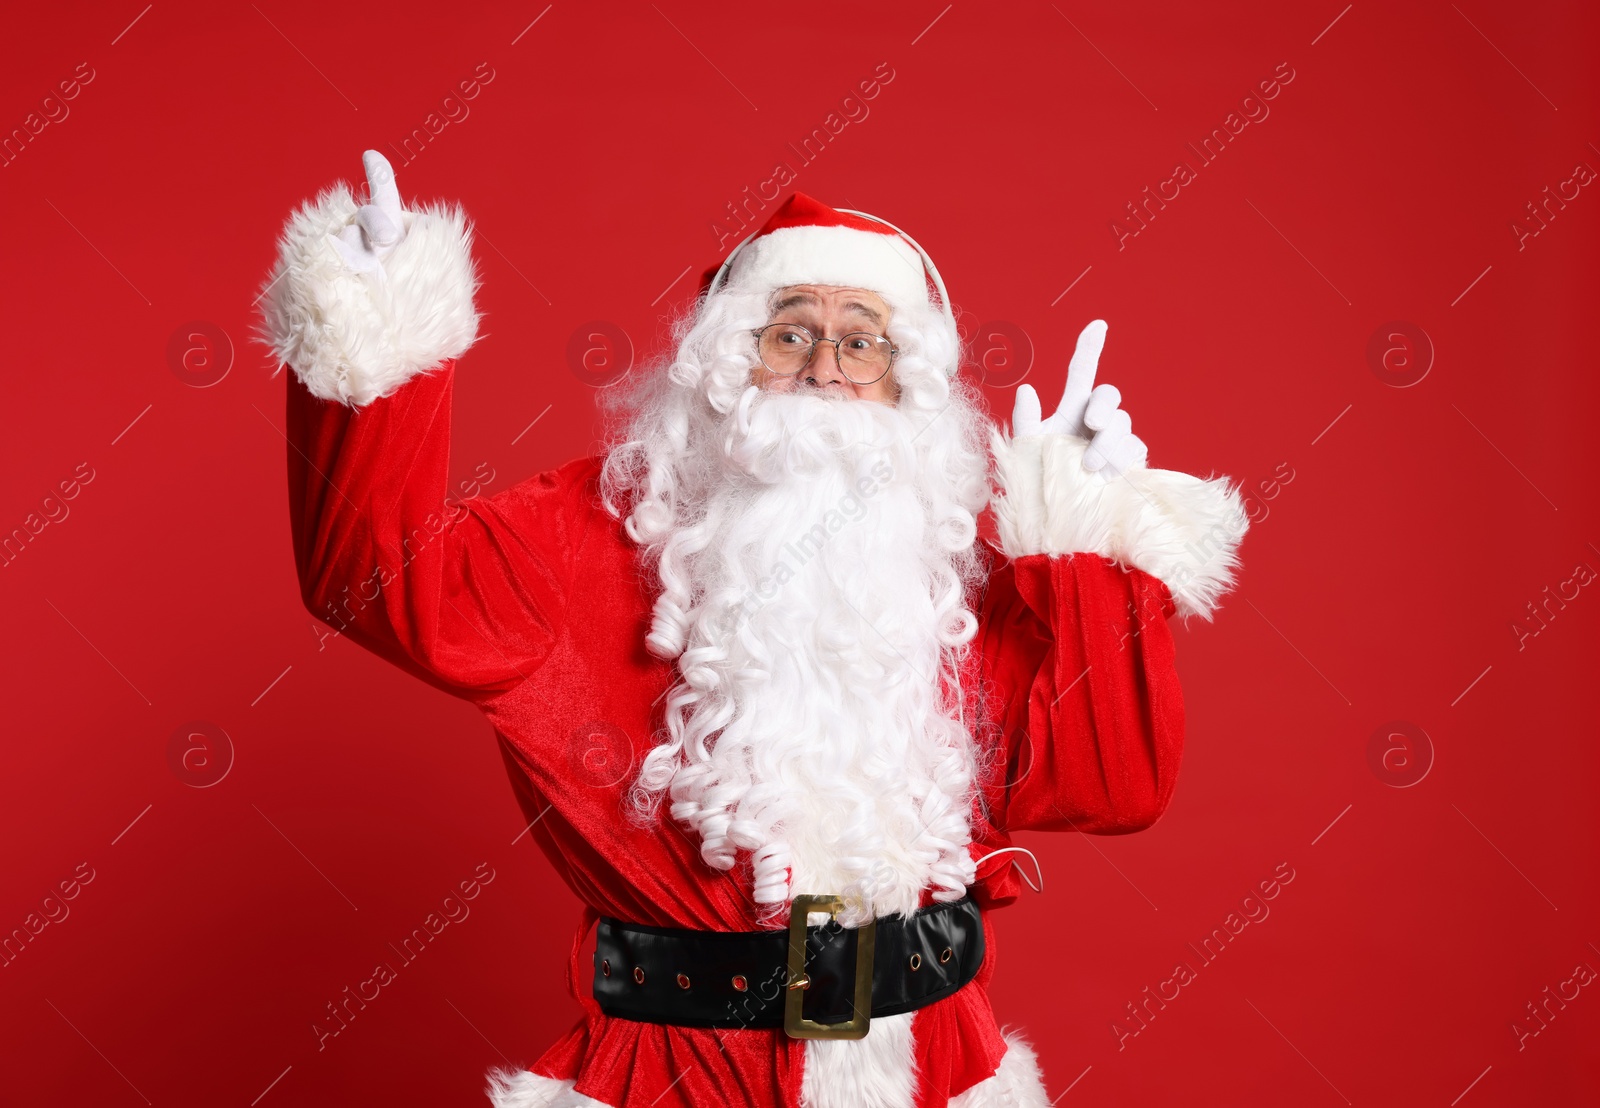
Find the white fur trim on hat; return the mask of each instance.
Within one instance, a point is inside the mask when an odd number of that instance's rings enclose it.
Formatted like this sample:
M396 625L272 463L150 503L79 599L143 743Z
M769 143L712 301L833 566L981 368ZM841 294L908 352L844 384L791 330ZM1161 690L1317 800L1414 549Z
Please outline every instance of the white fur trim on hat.
M729 271L729 284L763 292L792 285L811 284L864 288L878 293L894 308L929 302L924 266L920 254L901 237L843 226L798 226L780 228L756 238L739 251Z
M437 205L403 213L407 233L382 263L382 273L364 274L351 271L329 239L354 221L358 206L347 186L340 182L304 204L287 222L279 241L279 258L263 297L257 337L271 347L280 364L288 363L313 396L358 407L392 393L412 377L464 353L476 339L479 316L472 301L478 282L471 255L471 231L462 209Z
M1180 617L1199 616L1207 619L1234 582L1238 548L1249 522L1239 493L1227 478L1203 479L1179 472L1139 467L1108 481L1082 467L1087 440L1070 434L1043 434L1011 440L995 429L992 444L999 482L1006 491L994 501L1002 548L1007 555L1093 553L1148 572L1168 586Z

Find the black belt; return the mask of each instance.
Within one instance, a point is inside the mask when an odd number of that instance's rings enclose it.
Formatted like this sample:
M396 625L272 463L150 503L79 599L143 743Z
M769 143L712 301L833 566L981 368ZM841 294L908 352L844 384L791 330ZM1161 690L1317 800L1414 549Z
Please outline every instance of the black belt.
M805 926L808 912L827 912L832 918L845 906L837 896L796 896L789 930L721 932L648 926L601 917L597 930L594 993L602 1013L617 1018L694 1027L783 1028L795 1038L860 1038L866 1034L870 1017L910 1012L954 993L974 977L984 961L985 945L980 909L970 898L920 909L908 917L888 917L857 929L840 927L834 918L820 926Z

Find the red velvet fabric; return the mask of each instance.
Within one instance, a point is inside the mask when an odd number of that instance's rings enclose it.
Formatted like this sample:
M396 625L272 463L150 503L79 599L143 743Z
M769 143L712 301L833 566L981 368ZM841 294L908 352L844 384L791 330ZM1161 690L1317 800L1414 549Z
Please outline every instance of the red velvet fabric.
M597 913L652 925L747 931L758 926L743 874L708 869L686 832L670 821L645 829L620 816L619 805L661 722L660 701L675 672L643 649L654 591L621 527L598 503L598 459L578 460L490 496L447 503L452 361L359 410L316 399L288 372L289 481L295 556L304 602L312 613L349 638L433 685L475 703L494 726L518 796L539 846L574 892ZM994 565L978 605L980 632L964 663L968 716L987 763L973 813L974 857L1008 845L1015 830L1136 831L1158 819L1172 793L1181 757L1183 711L1167 617L1174 611L1165 585L1141 571L1121 569L1097 555L1005 559L985 543ZM586 1014L533 1066L536 1073L577 1081L577 1091L616 1106L798 1105L804 1049L780 1031L683 1029L606 1018L586 995L587 966L574 968ZM934 1108L993 1073L1005 1050L986 993L998 949L989 915L990 958L973 984L915 1014L919 1108ZM1009 854L983 864L972 893L989 909L1014 901L1021 887Z
M842 226L878 234L895 235L894 231L883 224L837 210L802 192L797 191L777 209L761 229L759 234L764 235L783 228L807 226Z

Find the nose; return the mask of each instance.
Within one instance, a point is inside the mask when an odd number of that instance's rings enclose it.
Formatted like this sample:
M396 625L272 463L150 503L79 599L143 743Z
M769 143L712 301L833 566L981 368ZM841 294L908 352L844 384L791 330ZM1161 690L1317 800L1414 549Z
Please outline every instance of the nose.
M818 387L827 387L833 385L848 385L848 380L840 371L836 340L823 339L818 341L809 363L801 374L806 385Z

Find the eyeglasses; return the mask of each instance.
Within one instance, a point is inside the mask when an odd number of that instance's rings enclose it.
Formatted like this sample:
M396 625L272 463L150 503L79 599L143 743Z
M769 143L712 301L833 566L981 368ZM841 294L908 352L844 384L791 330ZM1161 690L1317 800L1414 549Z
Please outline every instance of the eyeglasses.
M767 370L779 376L793 376L809 365L819 342L833 343L836 362L842 375L854 385L870 385L882 379L889 372L899 349L885 337L867 332L854 332L835 339L818 339L805 326L789 323L773 323L753 331L759 360Z

